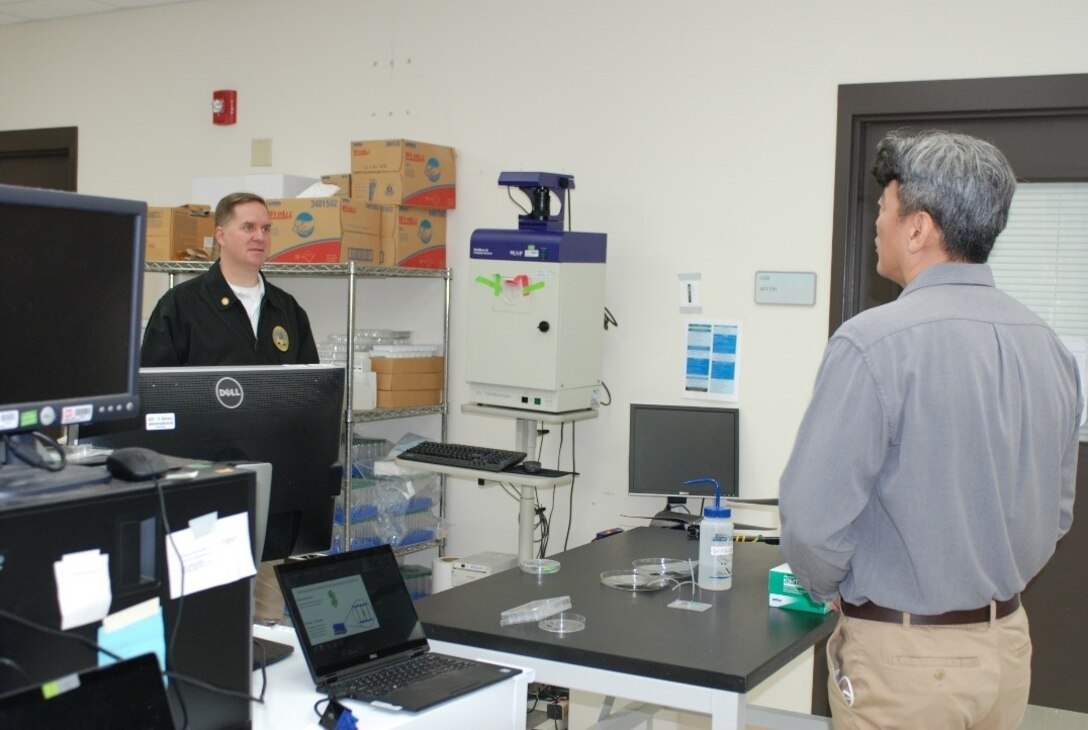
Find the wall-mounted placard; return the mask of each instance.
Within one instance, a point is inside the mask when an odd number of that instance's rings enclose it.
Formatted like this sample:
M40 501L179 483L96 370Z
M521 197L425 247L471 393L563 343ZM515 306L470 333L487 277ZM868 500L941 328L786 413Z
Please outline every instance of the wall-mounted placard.
M760 304L803 305L814 305L816 300L816 276L814 272L781 272L757 271L755 275L755 303Z

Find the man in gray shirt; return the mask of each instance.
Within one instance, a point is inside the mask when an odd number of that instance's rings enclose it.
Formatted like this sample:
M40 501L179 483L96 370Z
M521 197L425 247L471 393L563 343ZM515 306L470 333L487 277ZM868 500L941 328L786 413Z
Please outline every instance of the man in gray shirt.
M1072 522L1082 388L1074 358L1044 321L996 288L986 259L1006 220L1016 181L1005 157L989 143L962 135L932 131L917 134L891 133L879 143L873 173L883 190L876 226L877 273L905 288L896 301L864 312L844 323L829 341L808 408L780 485L783 553L800 582L819 600L834 601L843 614L828 643L829 697L836 728L1017 728L1026 706L1030 682L1031 643L1019 593L1043 567Z

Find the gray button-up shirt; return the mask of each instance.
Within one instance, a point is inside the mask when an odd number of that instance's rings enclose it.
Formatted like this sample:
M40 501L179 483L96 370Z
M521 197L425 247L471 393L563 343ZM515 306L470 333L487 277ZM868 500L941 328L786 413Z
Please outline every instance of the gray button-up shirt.
M1044 321L996 288L988 265L948 263L925 268L893 302L861 313L842 325L828 343L810 403L780 485L783 553L800 581L820 600L842 599L855 605L869 600L886 607L925 615L978 607L1015 595L1044 566L1072 522L1081 395L1074 358Z

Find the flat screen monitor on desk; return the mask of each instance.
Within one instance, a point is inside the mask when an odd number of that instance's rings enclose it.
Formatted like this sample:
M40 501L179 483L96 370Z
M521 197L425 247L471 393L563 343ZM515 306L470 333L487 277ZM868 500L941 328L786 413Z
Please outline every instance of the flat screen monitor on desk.
M136 414L140 316L147 203L48 190L0 185L0 287L4 341L0 354L0 491L46 491L109 480L105 467L65 466L59 460L42 462L38 448L41 433L56 427L130 417Z
M269 462L272 466L272 482L262 560L282 559L296 554L329 550L331 543L334 502L342 487L342 468L339 461L344 402L344 368L336 366L311 365L145 368L139 370L140 412L138 418L80 428L77 442L111 448L142 446L168 455L219 462Z
M666 503L655 519L686 519L690 514L673 508L686 503L687 497L714 498L715 490L712 484L684 485L687 480L710 477L719 481L722 498L739 496L739 409L645 404L630 404L629 495L666 497ZM696 509L693 514L697 517L700 510Z

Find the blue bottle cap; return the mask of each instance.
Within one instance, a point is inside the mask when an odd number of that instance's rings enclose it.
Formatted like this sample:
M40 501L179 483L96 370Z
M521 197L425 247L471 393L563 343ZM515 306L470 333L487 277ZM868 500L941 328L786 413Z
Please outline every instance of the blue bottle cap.
M715 501L713 505L704 508L703 513L703 518L727 518L731 517L731 508L721 506L720 491L720 483L715 479L711 477L705 477L686 480L683 484L690 485L708 483L712 483L715 488Z

